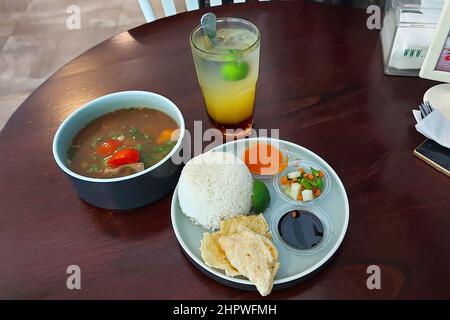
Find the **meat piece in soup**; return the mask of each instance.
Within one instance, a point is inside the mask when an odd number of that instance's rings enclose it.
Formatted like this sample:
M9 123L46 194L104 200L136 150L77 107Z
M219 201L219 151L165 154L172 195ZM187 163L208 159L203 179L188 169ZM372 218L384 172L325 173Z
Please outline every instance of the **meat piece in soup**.
M102 116L92 121L76 135L69 146L67 160L69 169L81 175L96 178L110 178L130 175L150 167L164 158L174 147L178 139L176 130L178 126L174 120L162 112L152 109L140 107L135 107L127 109L121 109Z

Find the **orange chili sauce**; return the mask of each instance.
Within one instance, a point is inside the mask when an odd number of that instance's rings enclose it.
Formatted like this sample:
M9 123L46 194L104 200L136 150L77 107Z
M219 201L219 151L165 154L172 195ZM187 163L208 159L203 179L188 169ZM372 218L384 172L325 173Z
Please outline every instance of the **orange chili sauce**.
M288 163L288 156L284 157L282 152L277 148L268 143L259 143L253 144L246 148L244 152L244 162L248 168L250 172L254 174L265 175L274 175L279 172L280 172L286 168Z

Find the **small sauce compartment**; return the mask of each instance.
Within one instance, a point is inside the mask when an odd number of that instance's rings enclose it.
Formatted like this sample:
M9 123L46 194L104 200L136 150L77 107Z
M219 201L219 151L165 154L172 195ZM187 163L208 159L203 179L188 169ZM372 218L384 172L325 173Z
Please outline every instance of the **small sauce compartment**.
M260 139L258 142L248 143L242 151L237 155L246 165L254 178L259 180L272 179L287 167L289 162L289 151L280 144Z
M273 184L278 195L284 200L293 204L308 205L318 202L326 198L331 187L331 182L329 174L326 170L319 165L313 162L305 160L296 160L294 161L290 161L288 166L284 170L274 177ZM297 185L298 193L302 194L309 189L311 195L313 194L313 190L318 189L319 195L314 194L314 198L309 200L297 199L292 198L291 191L296 183ZM295 173L301 177L296 177L287 184L287 179L283 184L282 179L286 179L289 175ZM317 175L320 171L323 175L317 178L311 174L314 169ZM307 178L301 178L307 176L313 177L313 181ZM316 184L316 179L320 181L320 185ZM301 168L304 173L299 173ZM303 185L303 183L308 184L308 186Z
M289 245L297 249L304 250L312 249L322 241L324 233L324 228L323 224L319 218L311 212L300 210L292 210L282 216L278 223L278 232L281 238Z
M313 254L321 250L328 242L333 231L331 222L327 215L319 207L312 205L303 205L285 204L276 210L272 216L270 223L272 233L274 239L279 245L293 253L301 255L308 255Z

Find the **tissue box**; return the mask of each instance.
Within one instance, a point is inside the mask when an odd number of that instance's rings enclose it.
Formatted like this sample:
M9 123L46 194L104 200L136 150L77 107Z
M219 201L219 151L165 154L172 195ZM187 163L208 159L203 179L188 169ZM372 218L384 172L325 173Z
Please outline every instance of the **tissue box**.
M390 75L413 76L418 76L427 51L432 39L434 31L441 13L445 0L387 0L385 6L382 28L380 34L383 54L384 68L384 73Z

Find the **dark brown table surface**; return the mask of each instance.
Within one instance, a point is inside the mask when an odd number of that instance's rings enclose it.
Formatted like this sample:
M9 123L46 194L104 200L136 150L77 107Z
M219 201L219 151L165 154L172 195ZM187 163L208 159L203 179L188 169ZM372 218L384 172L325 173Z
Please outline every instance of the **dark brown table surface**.
M366 15L364 10L294 2L272 2L222 6L212 9L217 15L242 17L255 23L262 32L261 66L257 89L255 128L281 128L280 137L309 148L324 158L337 172L346 187L350 203L350 224L344 241L332 261L317 275L291 288L272 292L269 297L277 299L356 298L450 298L450 180L412 155L412 150L425 139L415 131L411 109L420 103L423 93L434 83L417 78L391 77L383 75L379 32L366 29ZM171 194L144 208L127 213L118 213L92 207L78 198L69 182L54 162L51 150L52 139L57 128L67 115L90 100L108 93L124 90L148 90L165 95L177 104L185 117L187 128L192 129L194 120L207 121L190 51L188 36L205 10L166 18L119 35L93 48L63 67L30 96L14 114L0 135L0 298L62 299L83 298L176 298L247 299L260 298L257 293L229 288L212 280L195 268L182 253L171 227L170 216ZM73 264L80 265L82 289L69 291L66 287L66 267ZM373 263L381 267L381 290L368 290L366 268Z

